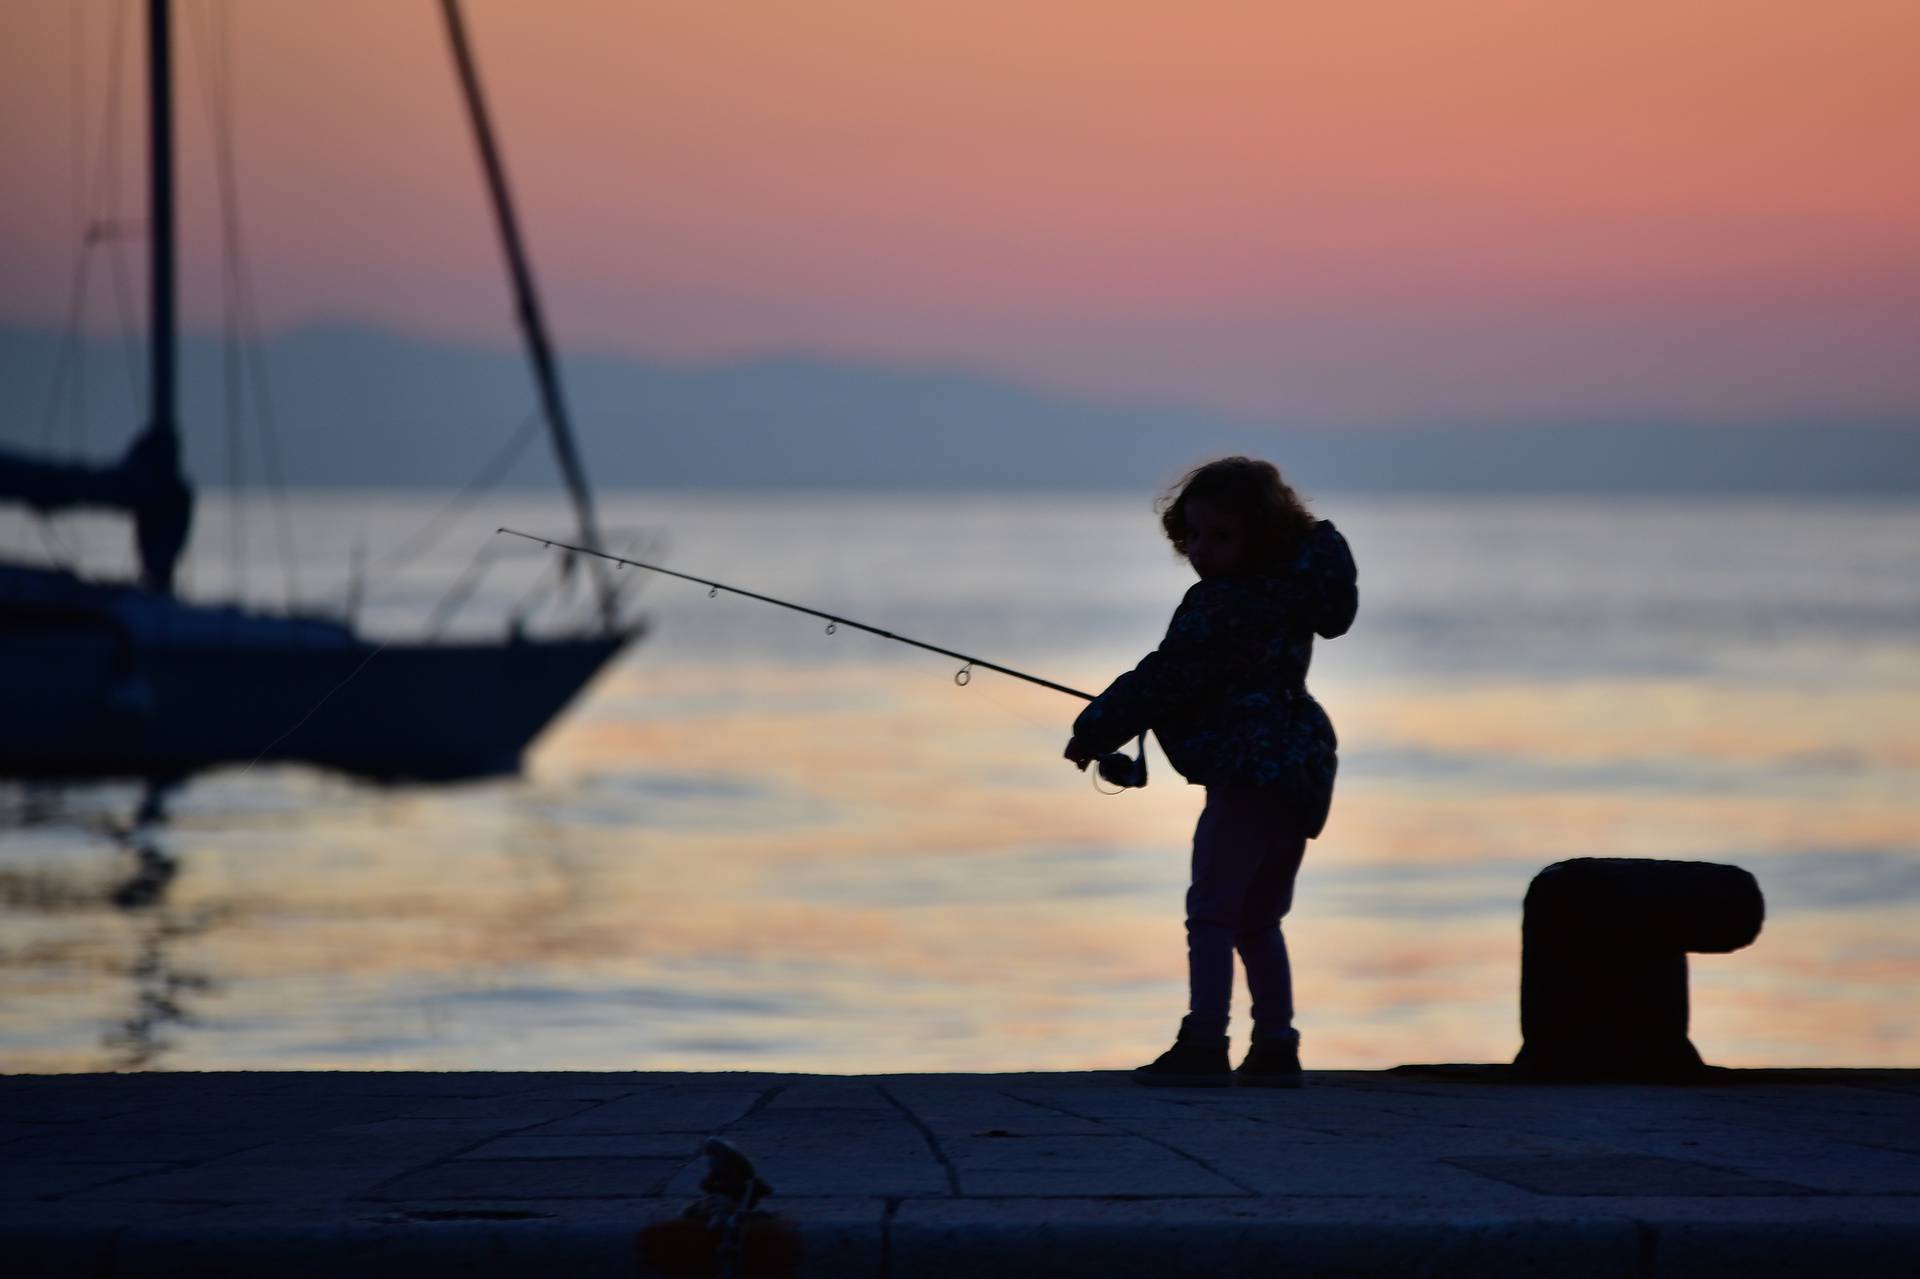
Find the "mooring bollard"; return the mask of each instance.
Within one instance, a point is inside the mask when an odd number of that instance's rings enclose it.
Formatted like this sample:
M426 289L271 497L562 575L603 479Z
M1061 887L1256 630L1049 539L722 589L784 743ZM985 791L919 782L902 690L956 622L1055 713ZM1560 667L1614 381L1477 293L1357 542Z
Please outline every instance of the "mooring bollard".
M1663 860L1583 858L1554 863L1534 876L1524 902L1521 990L1522 1048L1513 1065L1528 1078L1556 1081L1586 1080L1681 1081L1702 1076L1706 1068L1689 1039L1688 952L1725 953L1745 947L1759 935L1765 907L1757 881L1749 872L1731 865Z

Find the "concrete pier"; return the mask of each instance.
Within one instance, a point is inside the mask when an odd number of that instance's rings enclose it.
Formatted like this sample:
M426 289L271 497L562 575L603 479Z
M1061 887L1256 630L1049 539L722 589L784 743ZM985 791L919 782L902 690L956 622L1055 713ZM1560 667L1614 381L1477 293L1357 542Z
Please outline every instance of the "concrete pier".
M701 1140L719 1133L749 1156L775 1193L764 1205L778 1215L747 1240L744 1273L832 1276L1525 1275L1615 1276L1920 1275L1920 1071L1723 1072L1702 1086L1523 1085L1487 1072L1406 1069L1383 1073L1309 1072L1304 1090L1144 1089L1115 1072L971 1075L229 1073L0 1077L0 1265L9 1276L629 1275L712 1273L701 1232L672 1224L699 1194Z

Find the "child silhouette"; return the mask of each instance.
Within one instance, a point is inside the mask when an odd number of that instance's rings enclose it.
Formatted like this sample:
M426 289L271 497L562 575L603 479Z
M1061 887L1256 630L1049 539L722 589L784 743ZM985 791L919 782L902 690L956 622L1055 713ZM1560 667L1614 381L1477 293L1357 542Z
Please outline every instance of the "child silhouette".
M1207 794L1196 826L1186 910L1190 1003L1172 1048L1133 1073L1142 1084L1298 1087L1301 1080L1288 955L1280 929L1307 841L1321 834L1329 808L1337 760L1332 722L1304 686L1315 634L1331 639L1347 632L1357 609L1356 569L1345 540L1329 521L1315 519L1270 462L1232 456L1205 464L1185 476L1160 503L1163 530L1201 579L1186 592L1159 647L1114 682L1077 717L1065 755L1080 767L1151 728L1173 767ZM1227 1026L1236 948L1246 968L1253 1024L1251 1048L1237 1071L1228 1070Z

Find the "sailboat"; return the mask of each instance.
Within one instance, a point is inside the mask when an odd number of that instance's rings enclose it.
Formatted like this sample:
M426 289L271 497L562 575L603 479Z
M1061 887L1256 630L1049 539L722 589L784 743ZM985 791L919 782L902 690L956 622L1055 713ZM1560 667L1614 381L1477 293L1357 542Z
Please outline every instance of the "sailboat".
M147 0L150 205L150 419L119 462L103 465L63 463L0 451L0 498L46 513L84 508L122 512L132 521L139 580L93 581L67 569L0 560L0 776L34 779L132 778L165 785L222 765L296 761L378 781L462 779L518 772L527 747L608 661L645 632L643 622L623 621L603 564L593 579L599 606L595 623L579 634L531 638L514 625L497 642L375 640L336 618L185 601L175 593L175 571L191 531L194 490L182 467L176 399L175 244L169 0ZM599 547L599 529L457 0L443 0L443 12L515 291L517 309L549 429L585 545Z

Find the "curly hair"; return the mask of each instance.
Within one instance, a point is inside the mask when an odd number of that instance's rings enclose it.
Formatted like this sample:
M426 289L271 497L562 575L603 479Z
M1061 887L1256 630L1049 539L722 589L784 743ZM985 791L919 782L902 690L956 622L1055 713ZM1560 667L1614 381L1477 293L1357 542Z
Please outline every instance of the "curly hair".
M1239 455L1214 460L1190 471L1154 503L1164 531L1177 554L1186 555L1188 534L1187 509L1190 502L1201 502L1247 517L1252 523L1260 570L1272 573L1289 564L1316 523L1314 516L1272 463Z

